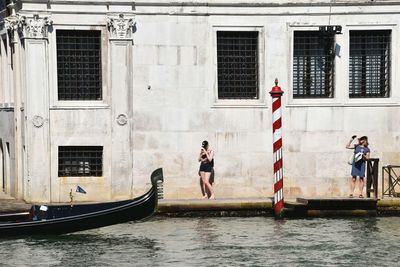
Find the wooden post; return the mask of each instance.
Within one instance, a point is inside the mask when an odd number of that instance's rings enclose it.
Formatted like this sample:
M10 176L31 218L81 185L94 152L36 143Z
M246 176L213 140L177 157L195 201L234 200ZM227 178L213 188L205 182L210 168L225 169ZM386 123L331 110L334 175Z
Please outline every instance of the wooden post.
M367 174L367 179L366 194L368 198L370 197L370 193L373 192L374 193L374 197L377 198L378 196L378 181L379 163L379 159L377 158L371 158L366 161Z
M274 178L274 211L276 217L282 217L283 215L284 202L283 189L283 167L282 144L282 132L281 128L282 124L281 99L283 92L278 85L278 79L275 79L275 85L270 92L272 99L272 112L273 140Z

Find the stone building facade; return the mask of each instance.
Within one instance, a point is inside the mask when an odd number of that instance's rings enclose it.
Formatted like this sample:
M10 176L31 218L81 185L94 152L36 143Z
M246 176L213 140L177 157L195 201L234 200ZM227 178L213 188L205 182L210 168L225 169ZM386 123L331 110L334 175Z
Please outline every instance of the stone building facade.
M0 184L4 191L18 198L36 202L69 202L69 194L78 184L89 193L75 196L77 201L98 201L127 198L140 194L149 187L149 175L154 168L163 167L165 178L165 198L200 198L197 158L202 140L208 139L216 154L215 183L217 197L264 197L273 195L271 100L268 93L277 76L283 91L283 124L285 192L287 196L342 196L348 194L350 167L345 163L352 152L343 148L353 134L369 136L372 156L380 158L380 164L400 163L400 70L399 65L400 33L400 1L391 0L315 1L257 0L253 1L223 0L170 1L30 0L7 0L0 3Z

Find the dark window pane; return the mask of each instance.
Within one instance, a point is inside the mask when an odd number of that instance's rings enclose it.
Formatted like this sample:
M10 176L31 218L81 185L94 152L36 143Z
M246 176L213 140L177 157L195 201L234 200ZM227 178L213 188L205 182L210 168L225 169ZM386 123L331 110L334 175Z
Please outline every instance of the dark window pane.
M349 96L354 98L359 97L389 97L390 85L390 73L391 57L390 53L391 39L391 30L361 31L350 31L350 47L349 70Z
M217 31L217 53L218 75L218 99L255 99L259 98L258 89L258 32L254 31L248 32Z
M103 148L102 146L58 146L58 177L71 176L102 176L102 170Z
M76 30L56 30L57 40L57 60L58 82L58 100L102 100L101 50L100 48L101 40L101 31Z
M6 9L6 0L0 0L0 11Z
M294 34L294 47L293 70L293 98L326 98L333 97L334 89L334 34L330 34L317 31L296 31Z

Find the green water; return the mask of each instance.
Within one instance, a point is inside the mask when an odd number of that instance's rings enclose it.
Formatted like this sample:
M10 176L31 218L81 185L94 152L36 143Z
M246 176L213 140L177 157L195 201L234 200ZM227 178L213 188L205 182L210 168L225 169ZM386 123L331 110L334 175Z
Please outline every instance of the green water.
M272 218L256 217L248 218L157 218L141 223L127 223L89 231L59 236L10 239L0 239L0 266L202 266L363 266L400 266L400 217L333 219L309 219L276 221Z

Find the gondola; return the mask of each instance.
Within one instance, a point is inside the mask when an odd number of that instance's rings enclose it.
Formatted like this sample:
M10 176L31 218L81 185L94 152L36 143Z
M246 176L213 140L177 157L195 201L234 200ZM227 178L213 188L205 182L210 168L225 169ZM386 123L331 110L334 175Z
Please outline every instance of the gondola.
M141 196L133 199L114 202L87 204L51 205L46 206L42 205L33 205L31 209L29 217L24 220L19 219L15 221L0 222L0 237L23 235L37 235L60 234L68 233L96 228L137 220L141 220L150 217L155 211L158 201L157 181L163 182L163 173L161 167L152 173L151 178L152 187L148 192Z

